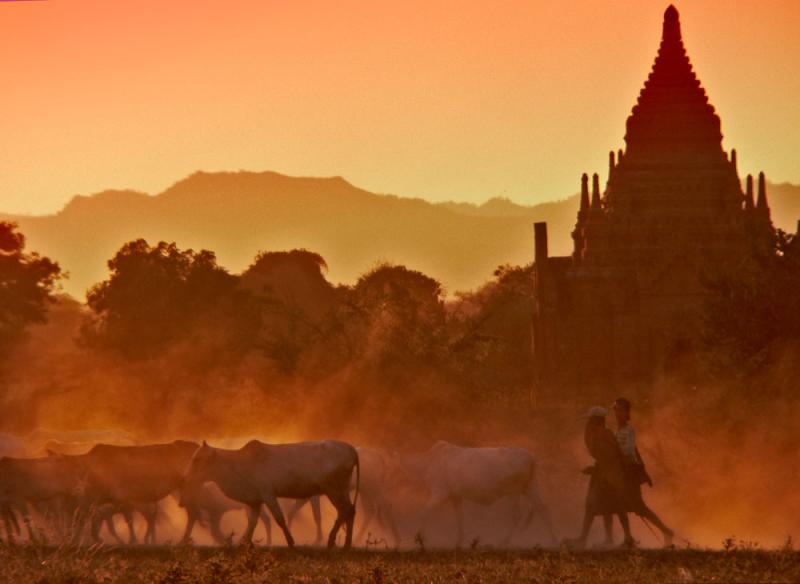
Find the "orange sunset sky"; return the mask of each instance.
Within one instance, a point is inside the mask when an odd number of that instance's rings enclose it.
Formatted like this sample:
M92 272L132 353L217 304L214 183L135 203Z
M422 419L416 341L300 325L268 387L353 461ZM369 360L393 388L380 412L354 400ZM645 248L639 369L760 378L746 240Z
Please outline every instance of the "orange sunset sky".
M623 146L624 123L656 54L666 0L473 1L282 1L46 0L37 2L0 2L0 211L37 214L57 211L75 193L87 194L107 188L131 188L155 193L195 170L271 170L296 175L339 175L368 190L443 200L481 201L498 194L526 204L559 198L577 191L581 171L606 172L608 150ZM741 172L765 171L772 182L800 181L800 0L685 0L678 3L687 50L701 79L722 118L725 148L738 148Z

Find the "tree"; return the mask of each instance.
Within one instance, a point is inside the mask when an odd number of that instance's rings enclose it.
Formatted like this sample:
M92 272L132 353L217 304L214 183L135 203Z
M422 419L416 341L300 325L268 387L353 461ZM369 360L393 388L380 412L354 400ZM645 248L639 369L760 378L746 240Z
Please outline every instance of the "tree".
M787 349L797 351L800 345L800 238L778 230L771 245L758 247L738 265L722 270L708 277L705 283L708 290L703 335L703 341L712 366L743 375L761 372Z
M327 342L336 330L334 310L340 295L335 287L325 278L324 271L328 266L320 255L303 249L297 249L286 252L261 252L241 277L242 286L254 293L261 302L263 324L259 342L262 353L274 363L282 374L297 374L301 361L315 360L314 369L327 369L320 361L331 361L319 353L334 348Z
M83 331L84 339L93 345L109 348L130 358L151 357L182 342L193 356L195 366L207 368L222 360L240 356L251 348L259 327L259 313L256 301L249 292L240 288L239 279L219 266L212 251L179 250L175 243L160 242L152 247L143 238L125 244L109 262L110 278L92 287L87 296L87 302L93 314Z
M45 322L48 302L53 300L58 281L62 276L59 265L51 260L34 252L25 253L25 238L17 229L15 224L7 222L0 222L0 346L9 343L19 336L29 324Z
M451 304L449 322L451 365L463 380L478 389L491 390L523 389L529 387L532 378L531 337L531 319L534 290L533 283L532 264L523 267L503 265L494 272L494 279L476 291L460 294L455 302Z
M444 293L440 283L426 275L402 266L384 264L361 276L348 295L347 307L356 330L361 353L372 358L376 364L395 363L402 366L412 361L418 364L435 365L443 356L446 343L446 318L443 299Z

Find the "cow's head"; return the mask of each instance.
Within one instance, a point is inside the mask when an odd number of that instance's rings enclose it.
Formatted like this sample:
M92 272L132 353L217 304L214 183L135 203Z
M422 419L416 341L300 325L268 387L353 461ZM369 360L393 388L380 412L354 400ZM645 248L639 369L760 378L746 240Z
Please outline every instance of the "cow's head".
M210 480L212 471L217 454L216 449L208 445L205 439L201 445L195 452L191 459L187 470L184 476L184 485L189 486L194 486L201 485Z

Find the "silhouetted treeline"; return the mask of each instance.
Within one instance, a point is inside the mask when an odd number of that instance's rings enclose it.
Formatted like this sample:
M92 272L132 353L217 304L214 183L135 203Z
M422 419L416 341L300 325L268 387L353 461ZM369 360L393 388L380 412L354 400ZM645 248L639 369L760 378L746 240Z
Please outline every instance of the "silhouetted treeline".
M753 253L742 258L736 265L726 266L708 277L705 282L709 291L706 304L703 337L706 361L713 375L732 375L747 383L754 377L784 361L797 362L800 354L800 259L800 241L796 236L777 230L771 242L753 249ZM770 388L761 386L759 392L771 393Z
M162 413L177 408L186 419L213 425L218 403L227 404L245 394L258 405L244 414L251 415L264 404L312 427L345 427L348 419L367 415L379 433L417 424L431 435L459 417L466 421L493 409L511 417L527 415L532 384L531 329L533 282L531 267L500 266L482 288L447 298L438 280L403 266L380 264L349 285L337 285L326 279L327 264L319 254L305 250L260 253L242 274L232 274L219 265L212 251L181 250L173 243L134 240L124 245L108 263L108 278L89 289L85 307L62 298L51 311L55 321L26 340L20 334L27 325L43 320L61 272L52 260L23 252L24 238L8 224L2 224L2 339L18 347L5 353L6 382L18 388L4 399L7 411L45 395L68 395L70 391L92 391L117 408L131 394L137 395L138 425L155 426ZM768 366L797 354L800 337L800 297L792 293L800 283L800 250L791 237L779 232L773 245L708 278L709 294L703 336L705 369L691 383L738 379L751 380ZM27 408L13 423L25 426L58 400ZM34 372L24 367L30 360L41 364ZM435 414L457 402L445 418Z

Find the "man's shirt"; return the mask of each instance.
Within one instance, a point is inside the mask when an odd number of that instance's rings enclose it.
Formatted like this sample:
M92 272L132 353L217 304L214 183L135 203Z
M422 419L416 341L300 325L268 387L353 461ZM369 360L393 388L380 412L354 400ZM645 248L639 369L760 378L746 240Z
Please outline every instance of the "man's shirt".
M628 424L617 431L615 436L625 458L627 462L638 463L639 461L636 451L636 436L635 431L632 426Z

